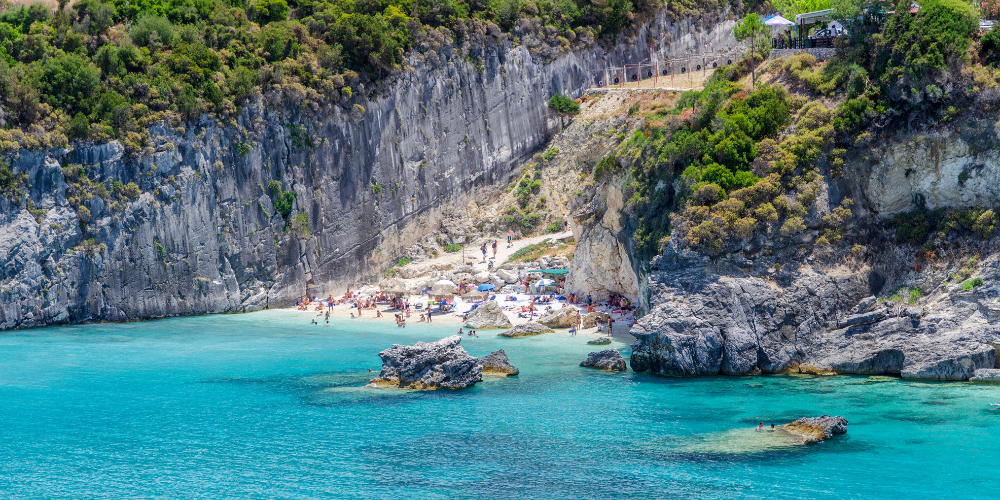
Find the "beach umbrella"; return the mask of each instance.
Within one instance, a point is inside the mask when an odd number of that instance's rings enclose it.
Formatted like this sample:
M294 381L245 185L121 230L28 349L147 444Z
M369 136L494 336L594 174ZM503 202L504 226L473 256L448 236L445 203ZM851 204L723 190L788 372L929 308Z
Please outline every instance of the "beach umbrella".
M770 26L793 26L795 23L779 15L775 15L768 18L763 21L763 24Z
M407 286L402 280L395 278L384 281L380 286L383 292L393 295L405 295L407 292Z
M439 295L454 294L457 290L457 285L453 281L444 279L436 282L432 288L432 293Z
M480 284L477 288L478 291L488 291L496 289L494 288L496 287L492 284Z

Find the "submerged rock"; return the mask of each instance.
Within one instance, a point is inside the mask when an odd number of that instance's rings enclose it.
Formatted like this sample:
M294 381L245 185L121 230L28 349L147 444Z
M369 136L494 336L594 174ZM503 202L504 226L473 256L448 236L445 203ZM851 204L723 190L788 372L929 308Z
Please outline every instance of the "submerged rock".
M579 311L574 307L561 307L563 308L554 309L544 314L537 322L552 328L572 328L573 326L580 317Z
M607 345L611 343L611 338L609 337L602 337L602 338L591 340L587 342L587 344L592 345Z
M625 360L617 350L610 349L607 350L589 353L587 359L580 363L580 366L602 369L612 371L625 371L627 367Z
M486 301L469 314L465 326L466 328L481 329L510 328L512 325L509 319L498 304L494 301Z
M519 370L509 363L508 357L503 349L494 352L480 359L483 374L511 376L519 375Z
M820 417L811 417L801 418L783 426L785 430L802 437L804 445L822 441L830 438L837 434L842 434L846 433L846 426L848 422L846 418L839 416L829 416L825 415Z
M482 366L477 358L471 356L460 346L461 336L454 335L431 343L418 342L413 346L396 345L379 353L383 365L378 377L370 381L370 385L380 387L396 387L408 389L437 389L441 388L456 389L469 387L482 381Z
M519 324L502 333L498 334L498 336L514 338L519 337L538 335L544 333L549 333L555 331L546 326L533 322L529 322L527 323Z

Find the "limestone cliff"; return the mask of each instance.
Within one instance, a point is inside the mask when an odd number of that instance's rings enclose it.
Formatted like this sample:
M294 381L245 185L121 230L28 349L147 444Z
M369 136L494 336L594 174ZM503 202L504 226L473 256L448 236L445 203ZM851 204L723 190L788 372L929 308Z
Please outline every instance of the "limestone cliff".
M799 237L760 236L711 259L682 248L675 239L652 261L647 283L650 312L631 330L636 339L630 363L634 371L679 375L770 373L779 372L890 374L919 379L966 380L978 369L998 368L1000 336L1000 261L995 234L964 236L943 229L931 246L902 242L884 217L917 208L993 206L1000 202L995 186L1000 170L995 151L997 131L993 122L970 122L928 131L896 134L876 149L861 148L845 168L846 175L823 183L817 205L823 207L810 225L847 197L854 197L858 223L849 230L854 236L834 246L811 245L819 231L808 231Z
M610 52L596 46L547 59L498 37L482 48L481 64L475 66L451 49L411 56L412 68L371 92L346 103L326 103L306 89L291 86L267 88L253 96L233 123L219 123L206 117L185 127L153 126L154 152L133 156L117 143L99 145L79 144L70 150L22 151L10 158L13 172L26 174L25 196L0 199L0 288L0 329L92 320L127 320L189 314L244 311L290 304L307 292L331 292L380 273L422 235L436 230L449 206L462 206L489 187L507 183L518 164L545 145L561 124L545 107L553 93L581 94L588 83L588 69L648 59L650 45L623 38ZM671 23L663 12L637 31L634 40L658 39L665 56L708 44L715 49L733 45L727 20L714 30L696 29L689 21ZM288 190L296 195L288 215L277 213L275 199ZM272 180L280 184L279 192L268 186Z

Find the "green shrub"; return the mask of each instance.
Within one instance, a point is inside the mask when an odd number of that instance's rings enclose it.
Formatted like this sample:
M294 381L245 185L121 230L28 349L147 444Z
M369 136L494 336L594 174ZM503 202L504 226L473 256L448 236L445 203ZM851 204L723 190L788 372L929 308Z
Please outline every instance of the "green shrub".
M580 106L574 100L567 96L562 94L559 94L552 96L548 102L548 107L561 115L575 115L580 113Z
M404 257L403 257L398 260L396 265L399 267L403 267L412 261L411 260L411 259Z
M984 284L984 281L980 278L972 278L974 279L969 279L965 281L961 284L961 291L965 292L970 291Z
M450 245L445 245L443 248L445 252L452 253L457 252L462 249L460 244L448 244Z

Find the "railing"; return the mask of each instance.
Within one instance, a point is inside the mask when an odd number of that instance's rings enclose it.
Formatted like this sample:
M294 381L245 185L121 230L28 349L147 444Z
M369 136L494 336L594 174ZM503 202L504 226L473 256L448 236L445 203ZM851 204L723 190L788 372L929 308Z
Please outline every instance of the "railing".
M834 48L834 40L838 37L821 37L802 39L784 37L772 38L772 49L798 49L821 48Z

